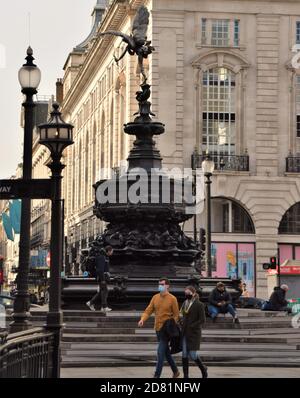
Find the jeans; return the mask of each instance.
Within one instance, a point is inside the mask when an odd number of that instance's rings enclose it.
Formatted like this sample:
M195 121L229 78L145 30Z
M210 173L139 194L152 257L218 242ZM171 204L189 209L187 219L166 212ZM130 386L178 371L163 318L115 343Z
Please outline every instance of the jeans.
M107 306L108 290L107 283L104 281L99 281L98 290L98 291L93 297L90 301L91 306L92 305L100 298L101 298L101 304L102 308L106 308L108 305Z
M199 355L198 351L188 351L187 347L187 343L186 338L184 335L182 342L182 358L189 358L194 361L197 361L195 360L200 359L200 355Z
M216 318L219 313L229 313L233 316L231 317L235 317L236 315L235 309L233 308L232 304L227 304L227 305L220 307L215 306L213 305L209 305L208 307L208 311L212 319Z
M156 331L158 341L157 358L157 362L155 374L155 377L160 377L162 372L163 368L165 357L172 370L174 374L175 373L179 370L178 369L173 358L172 358L168 344L168 342L161 337L161 333L158 331L157 333Z

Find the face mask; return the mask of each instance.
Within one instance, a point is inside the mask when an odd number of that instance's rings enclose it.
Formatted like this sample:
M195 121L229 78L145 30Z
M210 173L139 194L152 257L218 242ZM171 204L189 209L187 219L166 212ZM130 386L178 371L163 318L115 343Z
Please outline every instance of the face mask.
M187 300L191 300L193 297L193 295L189 293L187 294L186 292L185 297Z
M158 291L161 292L161 293L166 291L166 286L162 285L159 285L158 287Z

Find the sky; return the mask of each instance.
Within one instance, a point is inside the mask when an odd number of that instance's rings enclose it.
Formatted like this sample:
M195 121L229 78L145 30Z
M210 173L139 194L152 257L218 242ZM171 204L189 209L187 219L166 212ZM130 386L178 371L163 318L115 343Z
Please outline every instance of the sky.
M18 71L25 61L26 51L29 44L33 47L35 62L42 71L42 78L38 94L42 96L55 94L55 85L57 78L63 77L63 67L69 53L74 47L85 39L90 32L92 21L91 13L97 0L12 0L6 3L2 0L0 18L0 179L10 178L15 173L17 166L22 160L22 148L23 132L20 126L20 117L22 97L18 80Z

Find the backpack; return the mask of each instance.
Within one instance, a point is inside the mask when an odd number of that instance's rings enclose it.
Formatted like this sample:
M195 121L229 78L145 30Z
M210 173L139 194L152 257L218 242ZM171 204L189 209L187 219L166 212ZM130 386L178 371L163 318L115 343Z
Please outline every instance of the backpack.
M86 261L86 270L91 278L96 278L96 266L95 257L93 256L89 256Z

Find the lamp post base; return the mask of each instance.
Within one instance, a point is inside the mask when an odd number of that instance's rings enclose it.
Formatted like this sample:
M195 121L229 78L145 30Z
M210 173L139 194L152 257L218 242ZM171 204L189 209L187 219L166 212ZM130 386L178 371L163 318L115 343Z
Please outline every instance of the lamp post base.
M53 349L52 354L51 368L49 373L51 378L60 378L61 356L61 349L60 345L63 323L63 314L61 310L56 312L48 312L47 317L46 326L45 324L46 329L54 333Z
M10 332L15 333L27 330L31 328L32 324L30 320L31 316L30 311L30 305L29 294L25 292L18 292L14 304L13 320L10 324Z
M12 321L9 326L10 332L11 333L16 333L28 330L29 329L32 327L32 324L29 319L31 318L31 314L29 313L25 313L21 312L23 313L14 313L13 317L14 317L13 323Z

